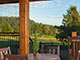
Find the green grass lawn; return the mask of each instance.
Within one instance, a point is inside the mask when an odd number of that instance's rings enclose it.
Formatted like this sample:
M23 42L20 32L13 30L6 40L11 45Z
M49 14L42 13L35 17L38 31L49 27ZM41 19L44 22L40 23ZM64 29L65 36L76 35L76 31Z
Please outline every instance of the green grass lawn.
M40 37L44 38L55 38L55 36L46 35L44 35Z
M49 40L38 40L38 43L41 43L39 42L44 43L52 43L52 45L63 45L63 42L62 41L54 40L55 41ZM68 45L68 43L66 42L64 42L64 45Z
M53 36L49 35L41 35L43 36L37 35L37 37L48 38L55 38L54 34ZM36 37L34 35L30 35L30 37Z

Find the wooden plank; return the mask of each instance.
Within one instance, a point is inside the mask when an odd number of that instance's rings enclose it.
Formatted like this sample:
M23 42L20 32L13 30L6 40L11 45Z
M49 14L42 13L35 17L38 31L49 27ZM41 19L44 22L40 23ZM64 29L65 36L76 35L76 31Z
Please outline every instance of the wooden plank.
M71 60L70 55L70 44L69 43L70 43L69 39L71 38L69 37L68 36L68 60Z
M0 4L12 3L18 3L20 1L18 0L0 0Z
M6 54L8 55L4 55L4 59L2 60L28 60L28 55L24 54L26 55L16 55Z
M72 40L72 42L80 42L80 40Z
M38 1L52 1L50 0L30 0L31 2Z
M19 33L20 37L20 54L29 54L29 0L21 0L19 1L20 9L20 35Z
M11 3L18 3L20 1L18 0L0 0L0 4L4 4ZM30 0L30 2L39 1L49 1L47 0Z

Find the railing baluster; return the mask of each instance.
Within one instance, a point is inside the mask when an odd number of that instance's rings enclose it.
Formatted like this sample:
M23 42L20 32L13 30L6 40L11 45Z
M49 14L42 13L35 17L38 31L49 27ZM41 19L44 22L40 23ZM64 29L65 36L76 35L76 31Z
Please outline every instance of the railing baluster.
M12 51L13 49L13 54L16 47L16 49L15 53L17 53L18 49L17 51L19 44L19 32L15 33L15 32L10 33L12 32L0 32L0 43L1 41L0 47L4 47L11 46ZM4 43L3 44L3 42L4 42Z

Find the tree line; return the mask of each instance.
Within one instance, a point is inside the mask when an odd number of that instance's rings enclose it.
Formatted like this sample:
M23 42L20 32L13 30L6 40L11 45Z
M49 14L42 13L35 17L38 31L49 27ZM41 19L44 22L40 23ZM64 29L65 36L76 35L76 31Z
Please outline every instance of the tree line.
M0 32L19 32L19 17L0 17Z
M56 35L54 34L58 33L58 31L55 26L46 24L38 23L37 23L34 21L30 19L30 35L34 35L36 31L37 35L41 35L39 36L44 35ZM19 17L2 17L1 15L0 20L0 32L19 32Z

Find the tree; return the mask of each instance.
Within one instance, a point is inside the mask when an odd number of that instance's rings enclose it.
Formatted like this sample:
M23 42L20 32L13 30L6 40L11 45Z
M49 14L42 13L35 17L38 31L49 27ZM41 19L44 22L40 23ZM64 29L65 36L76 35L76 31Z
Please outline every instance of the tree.
M43 29L42 28L43 24L41 22L38 27L40 28L38 28L40 36L42 36L43 32L42 31Z
M63 18L63 23L70 27L72 27L75 26L73 27L80 26L80 19L79 12L77 10L76 6L72 6L67 10L67 14L65 14L63 15L64 19Z
M14 27L14 32L19 32L19 26L16 24Z
M75 6L71 6L69 10L67 10L67 14L62 16L64 16L63 22L66 22L64 24L69 28L71 29L69 29L71 34L72 31L76 31L79 35L80 33L79 34L80 30L80 18L78 10L77 12L77 7Z
M2 22L2 30L0 31L5 32L12 32L12 28L11 27L6 20L3 24Z
M57 29L53 25L43 24L42 23L37 23L36 22L30 19L30 35L34 35L35 34L35 30L37 33L38 36L42 36L42 35L55 35L57 31ZM12 31L12 32L19 32L19 17L0 17L0 30L3 31L3 32L6 31L7 32L8 31L8 28L9 30L11 29L10 33ZM9 28L6 27L7 24L9 26ZM4 27L6 27L6 29ZM7 28L7 31L6 31ZM6 23L6 25L5 24ZM5 25L5 26L4 25ZM10 28L10 29L9 28Z
M69 38L67 37L72 35L70 34L74 31L78 32L79 35L80 29L80 19L79 12L77 10L76 6L72 6L67 10L67 14L65 14L63 15L64 19L63 17L63 23L62 21L63 25L63 26L58 27L58 28L60 32L60 33L56 35L56 37L63 40Z
M49 31L49 26L45 24L44 24L42 28L43 30L43 34L48 35Z

